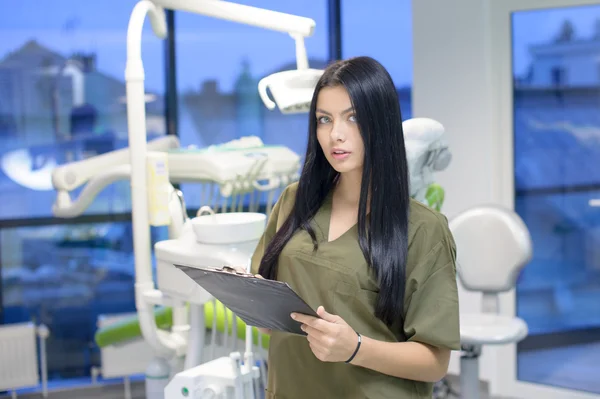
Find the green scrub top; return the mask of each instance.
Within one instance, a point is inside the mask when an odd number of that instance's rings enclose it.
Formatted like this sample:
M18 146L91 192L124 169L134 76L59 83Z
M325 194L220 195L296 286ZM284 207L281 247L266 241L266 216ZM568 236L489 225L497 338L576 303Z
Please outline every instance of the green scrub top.
M304 230L295 233L283 250L279 259L277 280L286 282L314 309L322 305L327 312L340 316L359 333L373 339L390 342L415 341L453 350L460 350L458 299L455 262L455 247L446 217L414 200L410 204L408 255L406 275L406 291L404 305L405 325L391 328L375 317L375 305L378 292L378 283L369 268L358 243L358 229L356 224L338 238L329 243L328 238L332 196L331 192L311 222L319 243L318 250L314 253L312 239ZM312 352L305 336L273 331L270 340L268 360L268 384L265 397L272 399L368 398L373 399L385 398L416 399L432 397L433 384L394 377L352 364L319 361ZM297 187L295 183L286 188L275 205L267 223L266 229L252 258L252 271L257 274L260 261L268 244L292 210Z

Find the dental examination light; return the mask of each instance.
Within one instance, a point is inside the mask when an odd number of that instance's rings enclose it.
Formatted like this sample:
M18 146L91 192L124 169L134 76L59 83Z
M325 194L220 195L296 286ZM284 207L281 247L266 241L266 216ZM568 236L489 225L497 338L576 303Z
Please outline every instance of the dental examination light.
M253 26L289 34L295 43L295 48L297 69L275 73L260 80L258 87L259 94L264 104L270 110L274 110L277 106L283 114L301 113L308 112L315 86L323 71L309 68L308 59L304 39L314 33L315 23L312 19L225 1L203 0L151 0L156 6L169 9L180 10ZM267 89L269 89L274 101L268 96Z

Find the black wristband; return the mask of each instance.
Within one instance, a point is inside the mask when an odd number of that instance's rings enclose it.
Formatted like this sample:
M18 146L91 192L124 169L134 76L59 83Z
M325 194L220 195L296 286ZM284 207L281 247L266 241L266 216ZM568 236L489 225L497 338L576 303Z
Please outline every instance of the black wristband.
M354 358L358 352L361 345L362 339L361 335L357 332L356 333L358 337L358 341L357 346L354 352L349 359L344 362L346 363L350 363Z

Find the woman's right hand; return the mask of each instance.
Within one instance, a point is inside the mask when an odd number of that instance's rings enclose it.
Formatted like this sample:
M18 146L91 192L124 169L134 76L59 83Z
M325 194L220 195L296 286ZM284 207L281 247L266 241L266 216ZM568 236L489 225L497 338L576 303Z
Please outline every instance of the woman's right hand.
M270 335L271 333L271 329L257 327L258 330L263 334ZM261 274L255 274L256 279L257 278L264 279Z

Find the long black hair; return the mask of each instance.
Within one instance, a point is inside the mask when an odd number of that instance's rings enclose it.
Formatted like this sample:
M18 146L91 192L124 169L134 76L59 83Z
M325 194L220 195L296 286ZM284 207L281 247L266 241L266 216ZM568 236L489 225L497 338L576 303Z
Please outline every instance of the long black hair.
M403 324L403 311L408 243L409 191L408 168L402 126L402 120L397 92L391 76L380 63L370 57L358 57L333 63L327 67L316 86L310 109L308 142L304 164L299 181L293 210L268 245L260 265L259 272L265 278L276 279L279 255L294 233L301 228L310 234L316 249L318 245L315 234L310 223L336 182L338 174L328 162L317 139L317 119L316 114L317 100L320 90L325 87L343 86L347 91L354 109L365 151L358 214L359 245L379 284L375 315L388 326L398 323ZM370 212L367 216L369 192L370 196Z

